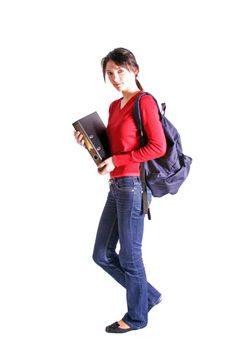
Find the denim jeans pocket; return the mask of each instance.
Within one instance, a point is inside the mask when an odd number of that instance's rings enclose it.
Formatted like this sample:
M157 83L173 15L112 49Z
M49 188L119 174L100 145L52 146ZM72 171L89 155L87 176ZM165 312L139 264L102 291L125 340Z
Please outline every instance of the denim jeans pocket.
M116 188L121 191L132 192L134 192L135 188L135 181L134 177L127 176L125 177L117 178L115 182Z

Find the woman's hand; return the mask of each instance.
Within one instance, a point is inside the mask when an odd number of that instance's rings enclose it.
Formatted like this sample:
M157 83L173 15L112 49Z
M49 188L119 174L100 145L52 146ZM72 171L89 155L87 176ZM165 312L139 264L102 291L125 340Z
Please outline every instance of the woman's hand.
M113 162L112 157L111 157L109 158L108 158L98 165L98 173L102 175L104 175L114 170L115 168L115 166Z
M78 131L74 130L74 136L76 140L79 145L84 146L84 144L83 135Z

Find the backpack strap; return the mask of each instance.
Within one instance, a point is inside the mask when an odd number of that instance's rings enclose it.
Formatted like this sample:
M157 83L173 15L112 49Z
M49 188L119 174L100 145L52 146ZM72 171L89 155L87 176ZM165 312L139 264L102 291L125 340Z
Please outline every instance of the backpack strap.
M143 129L143 125L142 120L140 108L140 100L142 96L151 94L144 92L138 96L135 101L134 106L134 118L139 134L140 147L144 147L146 143ZM148 219L151 220L151 215L148 200L147 192L146 175L145 170L144 163L143 161L140 165L140 176L142 187L142 207L143 213L148 215Z
M162 103L161 106L161 112L159 106L159 105L157 101L153 95L147 92L142 92L136 99L134 105L134 117L136 125L139 131L143 133L143 125L141 115L140 107L140 103L141 97L147 95L151 96L154 100L157 106L160 118L160 120L162 119L165 114L166 107L166 103Z
M134 105L134 119L139 133L140 141L140 147L144 147L146 143L146 139L144 134L143 125L140 107L140 101L142 96L148 95L152 97L157 105L160 118L160 120L162 119L165 113L166 108L166 104L162 102L162 114L160 111L157 100L154 97L154 96L147 92L142 92L136 99ZM143 161L140 165L140 176L142 187L142 203L143 213L148 215L148 219L151 220L151 215L148 201L147 192L146 173L144 163Z
M151 220L151 214L149 206L148 198L147 193L147 187L145 173L144 163L141 163L140 166L140 176L142 187L142 207L143 213L148 215L148 219Z

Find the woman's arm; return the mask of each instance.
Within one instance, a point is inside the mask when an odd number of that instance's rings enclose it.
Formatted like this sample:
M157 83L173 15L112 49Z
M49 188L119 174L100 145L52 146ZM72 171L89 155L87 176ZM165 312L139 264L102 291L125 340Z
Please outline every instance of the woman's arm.
M130 152L118 155L113 155L113 161L116 167L129 164L129 163L134 162L139 163L153 159L162 157L166 152L166 140L163 128L160 119L158 108L155 102L151 96L146 95L141 98L140 103L143 127L148 140L146 145Z

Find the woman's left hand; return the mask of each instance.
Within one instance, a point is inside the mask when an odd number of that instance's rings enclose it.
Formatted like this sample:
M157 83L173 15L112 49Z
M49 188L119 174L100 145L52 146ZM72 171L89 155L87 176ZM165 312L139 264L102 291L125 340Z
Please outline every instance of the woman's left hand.
M112 157L111 157L109 158L108 158L98 165L98 173L102 175L104 175L114 170L115 169L115 165L114 165Z

